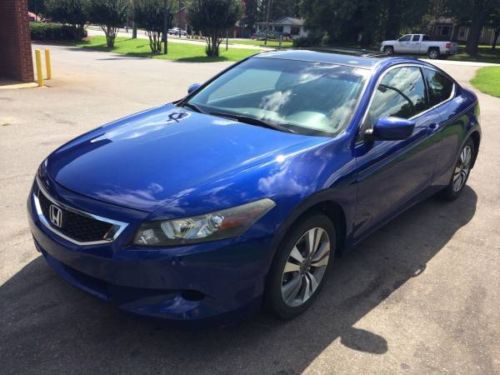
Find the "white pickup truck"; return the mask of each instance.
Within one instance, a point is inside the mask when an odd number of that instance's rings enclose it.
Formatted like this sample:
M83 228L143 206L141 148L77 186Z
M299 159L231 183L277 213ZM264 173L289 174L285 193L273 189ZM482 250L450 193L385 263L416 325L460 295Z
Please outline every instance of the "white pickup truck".
M445 58L450 55L456 54L458 49L457 43L446 41L432 41L426 34L406 34L396 40L391 40L383 41L381 46L380 51L388 55L396 54L427 54L429 58L434 59L440 58Z

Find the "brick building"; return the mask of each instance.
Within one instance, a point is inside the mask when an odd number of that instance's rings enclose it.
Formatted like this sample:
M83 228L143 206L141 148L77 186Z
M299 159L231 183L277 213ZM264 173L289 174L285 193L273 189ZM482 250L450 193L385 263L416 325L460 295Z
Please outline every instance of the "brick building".
M34 81L31 46L31 42L29 26L27 0L0 0L0 79L10 79L25 82Z

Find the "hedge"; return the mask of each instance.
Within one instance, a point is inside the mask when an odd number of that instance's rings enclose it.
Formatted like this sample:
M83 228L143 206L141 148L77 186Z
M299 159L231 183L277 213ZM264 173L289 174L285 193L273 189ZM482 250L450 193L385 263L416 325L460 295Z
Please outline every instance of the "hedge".
M74 26L66 25L55 23L30 22L31 38L32 40L43 41L79 41L86 37L87 35L86 31L81 29Z

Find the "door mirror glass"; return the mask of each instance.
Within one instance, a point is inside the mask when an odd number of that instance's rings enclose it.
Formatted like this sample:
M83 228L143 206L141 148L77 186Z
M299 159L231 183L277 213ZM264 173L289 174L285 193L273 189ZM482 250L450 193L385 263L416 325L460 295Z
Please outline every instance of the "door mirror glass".
M191 84L188 88L187 92L189 93L187 94L190 94L195 91L199 89L201 86L202 85L198 83L195 83Z
M384 117L377 120L373 128L366 131L366 135L373 140L403 140L409 137L413 132L415 125L414 121L396 117Z

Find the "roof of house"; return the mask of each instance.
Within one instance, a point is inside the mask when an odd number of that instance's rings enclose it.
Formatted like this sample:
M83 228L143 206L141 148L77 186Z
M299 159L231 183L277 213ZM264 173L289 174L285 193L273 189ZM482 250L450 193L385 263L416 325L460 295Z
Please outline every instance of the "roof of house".
M268 22L272 25L282 25L299 26L303 26L304 24L304 19L302 19L291 17L284 17L277 20L272 21ZM266 24L266 22L258 22L258 24Z

